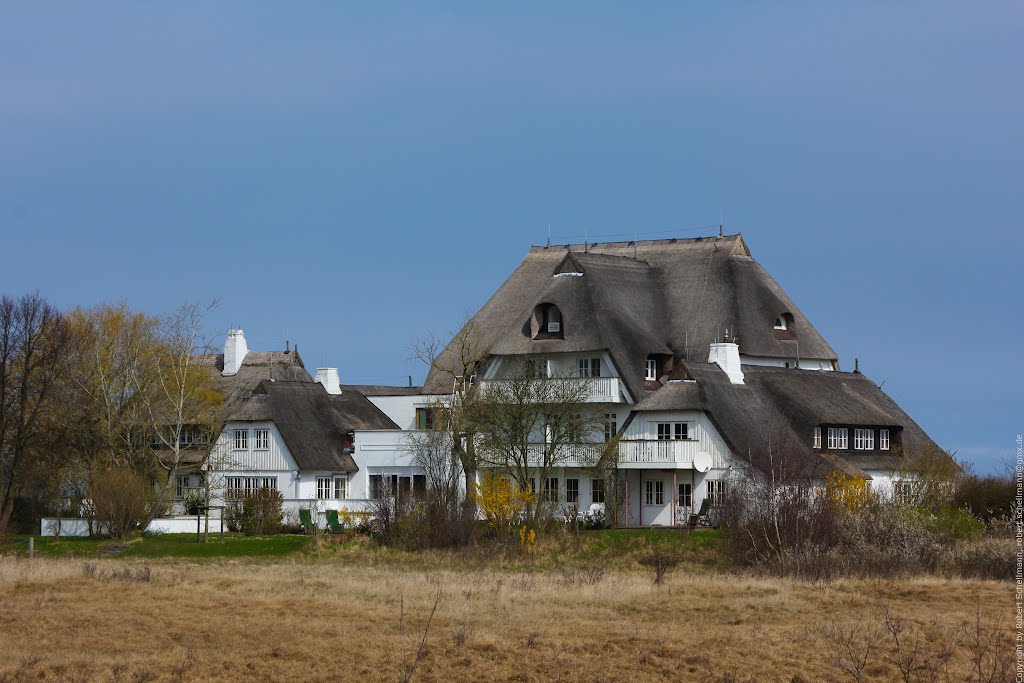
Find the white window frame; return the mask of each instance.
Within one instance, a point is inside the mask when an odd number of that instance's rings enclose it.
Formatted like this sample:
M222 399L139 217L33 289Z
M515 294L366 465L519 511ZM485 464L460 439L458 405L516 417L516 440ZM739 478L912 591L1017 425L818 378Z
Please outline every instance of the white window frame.
M239 497L253 495L263 488L267 488L272 491L278 491L278 482L277 477L256 477L230 476L226 478L226 490L228 497Z
M832 450L846 450L849 448L848 429L844 428L830 427L828 430L828 448Z
M676 440L693 440L691 433L690 423L686 422L659 422L657 425L657 440L661 441ZM667 426L667 436L664 429Z
M714 506L721 505L727 493L728 489L726 480L709 480L707 483L707 496L710 505Z
M890 450L890 429L880 429L879 434L879 449L886 451Z
M316 477L317 489L316 500L329 500L333 499L334 483L334 477L329 476L327 477Z
M567 503L574 504L579 504L579 485L580 481L579 478L570 478L565 478L565 498Z
M773 328L777 330L786 330L787 328L786 320L784 316L778 316L773 327Z
M253 446L254 450L269 450L269 444L270 440L269 435L269 429L255 429L254 432Z
M347 477L337 476L334 479L334 498L337 500L343 500L347 498Z
M601 358L580 358L578 361L578 374L580 378L601 377Z
M856 428L854 431L854 450L874 450L874 430L861 428Z
M692 485L690 482L680 482L678 485L678 498L677 505L681 507L692 508L693 504Z
M645 365L645 380L650 381L657 381L657 370L658 364L657 359L651 358L647 358Z
M604 413L604 441L608 442L617 435L617 414L613 413Z
M234 450L239 451L248 451L248 429L234 429Z
M813 432L812 443L812 447L816 449L820 449L822 441L821 440L821 427L814 427Z
M660 479L650 479L645 481L645 506L653 506L664 505L665 498L664 493L664 481Z
M596 477L591 479L591 503L598 503L603 504L605 501L605 484L604 479Z
M547 477L544 481L544 489L542 494L544 502L559 502L559 493L560 483L558 477Z

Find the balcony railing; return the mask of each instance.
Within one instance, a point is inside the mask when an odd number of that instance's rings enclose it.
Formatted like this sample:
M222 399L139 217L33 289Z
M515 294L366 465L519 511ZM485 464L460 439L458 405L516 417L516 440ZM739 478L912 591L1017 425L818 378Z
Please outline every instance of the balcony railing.
M595 377L591 378L545 379L532 380L537 382L554 381L575 381L587 383L589 389L586 401L594 403L615 403L623 401L620 388L620 379L616 377ZM491 387L498 386L505 382L509 382L512 380L498 380L481 380L481 392L486 393Z
M639 440L619 441L619 466L650 465L687 469L693 466L694 456L700 451L700 441L692 440ZM562 445L556 459L559 466L595 466L604 453L605 443L575 443ZM531 444L529 454L531 462L540 463L544 453L544 444ZM715 467L725 466L716 461Z
M694 457L699 450L699 442L695 440L632 440L619 442L620 462L625 464L668 463L679 465L692 465Z

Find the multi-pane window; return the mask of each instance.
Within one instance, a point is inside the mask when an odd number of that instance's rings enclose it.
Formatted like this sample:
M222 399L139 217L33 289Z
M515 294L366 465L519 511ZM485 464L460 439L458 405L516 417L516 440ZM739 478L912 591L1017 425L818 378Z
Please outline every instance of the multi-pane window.
M645 505L664 505L664 482L660 480L649 480L645 482Z
M890 450L890 433L888 429L881 429L879 433L879 446L880 450Z
M566 488L566 501L569 503L575 504L579 502L579 478L567 478L565 486Z
M248 430L244 429L236 429L234 432L234 450L248 450Z
M657 380L658 376L658 363L656 358L647 358L645 366L645 379L649 381Z
M382 497L383 493L383 479L382 475L376 474L369 475L370 493L370 499L378 499Z
M657 436L658 440L684 440L689 438L689 432L688 423L682 422L674 423L657 423Z
M828 430L828 448L831 449L843 450L848 449L849 445L848 440L848 429L844 428L838 428L830 427Z
M874 450L874 431L871 429L864 429L858 428L854 430L854 448L857 450Z
M727 482L722 480L712 480L707 482L707 496L711 505L720 505L724 503L727 490Z
M601 362L600 358L591 358L589 359L579 359L578 363L579 377L601 377Z
M913 502L913 487L911 481L894 481L893 488L894 502L901 504L909 504Z
M239 498L244 496L253 495L263 488L273 491L277 491L277 477L227 477L226 483L228 497L234 497Z
M186 490L190 489L190 477L186 475L184 476L177 476L176 479L175 498L180 500L184 498Z
M559 493L559 479L556 477L550 477L545 479L544 484L543 499L548 502L557 502Z
M678 486L678 498L677 505L688 508L692 507L692 483L680 483Z
M321 500L326 500L335 499L340 500L346 498L347 488L347 477L317 477L317 498Z
M599 478L594 478L590 481L592 482L591 501L593 503L605 503L605 483L603 479Z
M617 433L617 415L614 413L606 413L604 416L604 439L606 442L614 438Z
M821 447L821 427L814 427L813 432L813 448L820 449Z
M254 432L254 450L269 450L269 430L265 429L256 429Z

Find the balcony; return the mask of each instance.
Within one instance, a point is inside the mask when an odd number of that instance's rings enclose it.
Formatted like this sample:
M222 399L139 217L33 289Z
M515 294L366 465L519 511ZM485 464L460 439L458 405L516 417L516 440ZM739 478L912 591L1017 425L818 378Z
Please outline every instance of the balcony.
M593 378L570 378L566 380L554 380L542 379L532 380L537 382L554 381L575 381L587 384L589 389L587 401L593 403L617 403L624 402L620 385L620 379L616 377L597 377ZM499 380L485 380L480 382L480 391L485 394L490 387L499 385L510 380Z
M689 440L632 440L619 442L619 467L623 469L692 469L695 455L700 451L700 442L694 439ZM605 448L603 443L564 444L558 458L558 466L577 467L592 467L598 462ZM539 464L543 456L544 448L543 444L531 444L529 453L531 461ZM712 466L718 469L727 465L716 457Z

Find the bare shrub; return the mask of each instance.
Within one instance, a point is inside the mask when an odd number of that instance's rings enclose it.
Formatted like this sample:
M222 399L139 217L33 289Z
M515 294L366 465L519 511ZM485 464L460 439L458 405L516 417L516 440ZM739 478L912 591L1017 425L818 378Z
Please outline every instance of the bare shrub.
M153 489L150 483L142 476L127 468L118 468L100 471L92 475L90 489L92 517L99 534L116 538L120 538L137 529L148 516L153 496Z
M595 560L586 564L560 568L562 583L568 587L581 586L588 586L595 585L601 582L604 577L608 562Z
M652 568L655 574L654 585L661 585L665 577L670 570L679 564L681 558L676 554L661 550L655 550L639 560L641 564Z
M855 623L847 624L834 621L824 630L832 651L834 665L840 671L848 675L857 683L862 683L865 679L864 671L881 636L880 629L861 620Z

